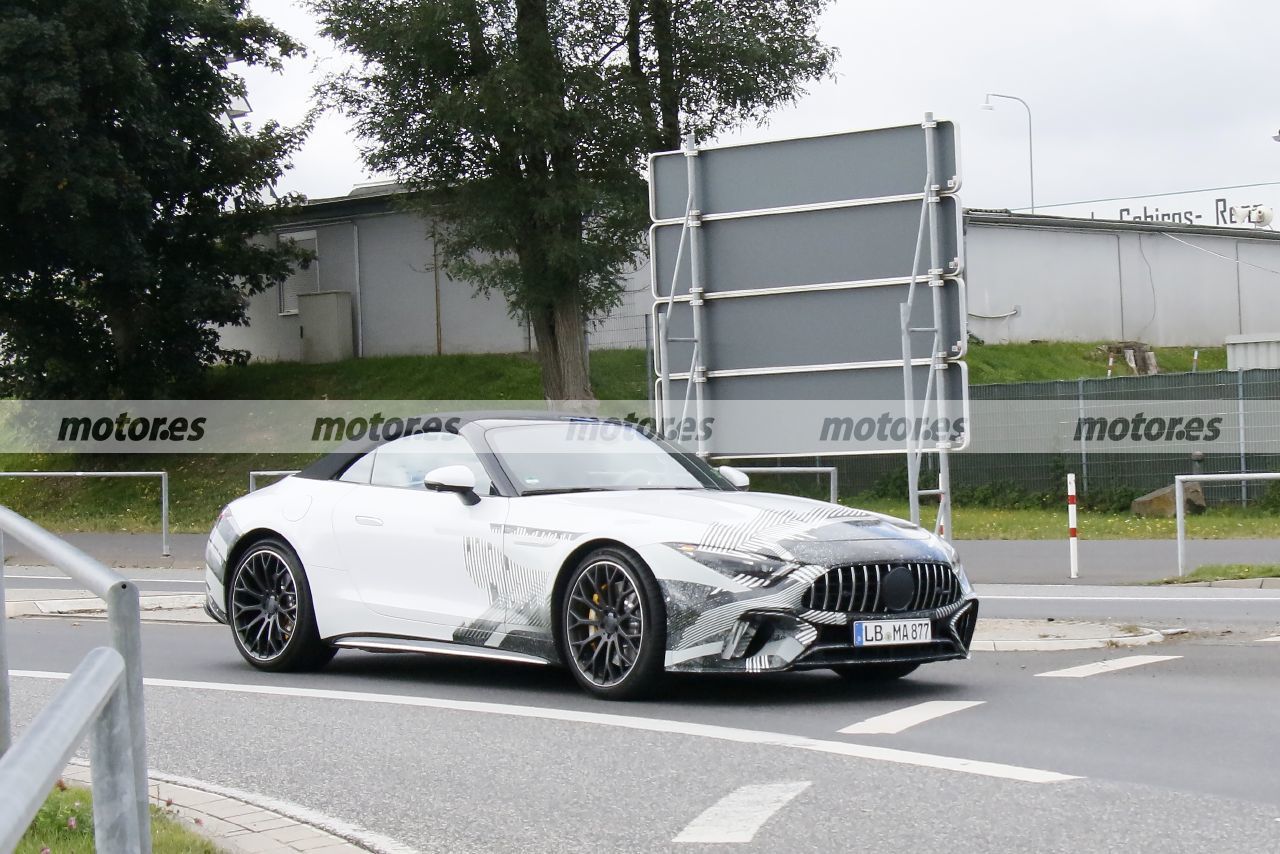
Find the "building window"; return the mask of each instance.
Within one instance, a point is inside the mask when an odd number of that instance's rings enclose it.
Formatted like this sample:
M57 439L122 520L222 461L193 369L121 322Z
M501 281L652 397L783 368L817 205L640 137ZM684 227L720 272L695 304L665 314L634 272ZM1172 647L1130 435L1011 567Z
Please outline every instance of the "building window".
M315 293L319 291L319 264L317 235L315 231L307 231L281 234L278 240L291 242L312 254L312 259L306 267L298 266L293 272L279 287L279 313L283 315L293 315L298 313L298 295L305 293Z

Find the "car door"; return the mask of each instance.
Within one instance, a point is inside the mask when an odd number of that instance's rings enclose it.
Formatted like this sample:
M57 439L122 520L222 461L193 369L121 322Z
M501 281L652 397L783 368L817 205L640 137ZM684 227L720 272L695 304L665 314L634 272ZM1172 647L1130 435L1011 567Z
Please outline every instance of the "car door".
M356 465L369 476L336 505L332 522L343 560L367 608L394 621L386 631L441 639L483 642L502 623L504 575L501 539L509 499L490 494L490 481L479 459L463 437L448 433L428 433L405 437L386 444ZM422 481L427 472L447 465L467 465L476 476L479 503L468 505L456 494L426 490ZM398 621L411 621L416 626L395 628Z

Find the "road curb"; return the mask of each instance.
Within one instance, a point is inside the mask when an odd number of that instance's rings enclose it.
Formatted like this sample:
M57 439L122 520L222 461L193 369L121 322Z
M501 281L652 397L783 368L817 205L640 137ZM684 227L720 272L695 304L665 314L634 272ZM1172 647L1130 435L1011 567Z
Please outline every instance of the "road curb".
M970 651L985 652L1028 651L1059 651L1104 648L1144 646L1154 643L1162 642L1166 637L1163 633L1152 629L1142 628L1141 633L1136 635L1113 635L1085 638L992 638L972 641Z
M149 796L153 804L186 821L198 832L215 842L219 847L235 854L294 854L305 851L317 854L418 854L417 850L390 838L306 807L259 794L151 770L149 774ZM68 782L91 787L91 769L86 763L75 761L65 769L63 776Z
M105 603L99 598L78 596L63 598L9 601L5 603L5 616L9 618L29 616L39 616L69 618L106 618ZM205 598L204 594L175 593L171 594L152 594L141 596L139 600L142 622L213 622L210 620L173 619L166 616L181 611L198 611L203 618L202 606Z

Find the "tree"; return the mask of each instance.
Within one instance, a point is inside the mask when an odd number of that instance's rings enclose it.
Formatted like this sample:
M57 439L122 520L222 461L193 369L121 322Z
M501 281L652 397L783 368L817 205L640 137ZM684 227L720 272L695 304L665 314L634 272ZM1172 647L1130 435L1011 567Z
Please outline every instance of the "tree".
M51 397L148 396L181 388L214 361L244 359L244 354L220 349L217 325L245 323L245 297L285 278L294 264L305 260L296 248L253 242L293 200L275 201L265 197L305 132L268 123L255 131L237 130L225 116L245 85L228 67L235 61L277 67L282 57L300 53L301 47L259 17L246 13L246 0L8 0L0 11L0 394Z
M647 220L644 171L647 152L676 148L684 131L704 137L745 121L761 119L770 109L797 98L806 82L829 72L835 53L816 39L816 18L830 0L311 0L327 34L360 58L354 68L330 78L321 88L327 103L353 116L370 168L393 174L413 191L407 202L436 223L444 261L451 274L504 293L515 316L527 317L535 335L548 399L589 399L584 323L618 303L621 276L637 261Z

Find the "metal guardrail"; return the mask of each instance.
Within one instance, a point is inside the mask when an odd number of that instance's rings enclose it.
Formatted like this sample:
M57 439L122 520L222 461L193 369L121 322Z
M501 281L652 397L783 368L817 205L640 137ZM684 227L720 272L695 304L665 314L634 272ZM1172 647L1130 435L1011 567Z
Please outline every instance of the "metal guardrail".
M169 477L167 471L104 471L100 472L70 471L45 471L11 472L0 472L0 477L32 477L37 478L64 477L139 478L159 477L161 484L161 520L162 556L170 556L169 527ZM0 550L0 564L3 560L3 552Z
M834 466L771 466L749 467L733 466L740 471L747 473L792 474L826 473L829 477L829 502L838 504L838 468Z
M1280 473L1241 473L1237 474L1206 474L1176 475L1175 480L1175 505L1177 536L1177 554L1178 576L1182 577L1185 571L1186 516L1185 499L1185 483L1190 482L1231 482L1256 481L1280 481Z
M96 851L150 854L151 844L148 799L139 596L136 585L64 541L4 506L0 506L0 532L15 538L106 602L112 646L92 649L16 742L11 743L10 692L4 620L0 615L0 793L0 851L12 851L46 799L63 768L88 733L91 739L90 759L94 777L93 807ZM4 579L0 570L0 610L4 603Z
M254 492L257 488L257 477L283 477L297 474L300 470L259 470L249 472L249 492Z

